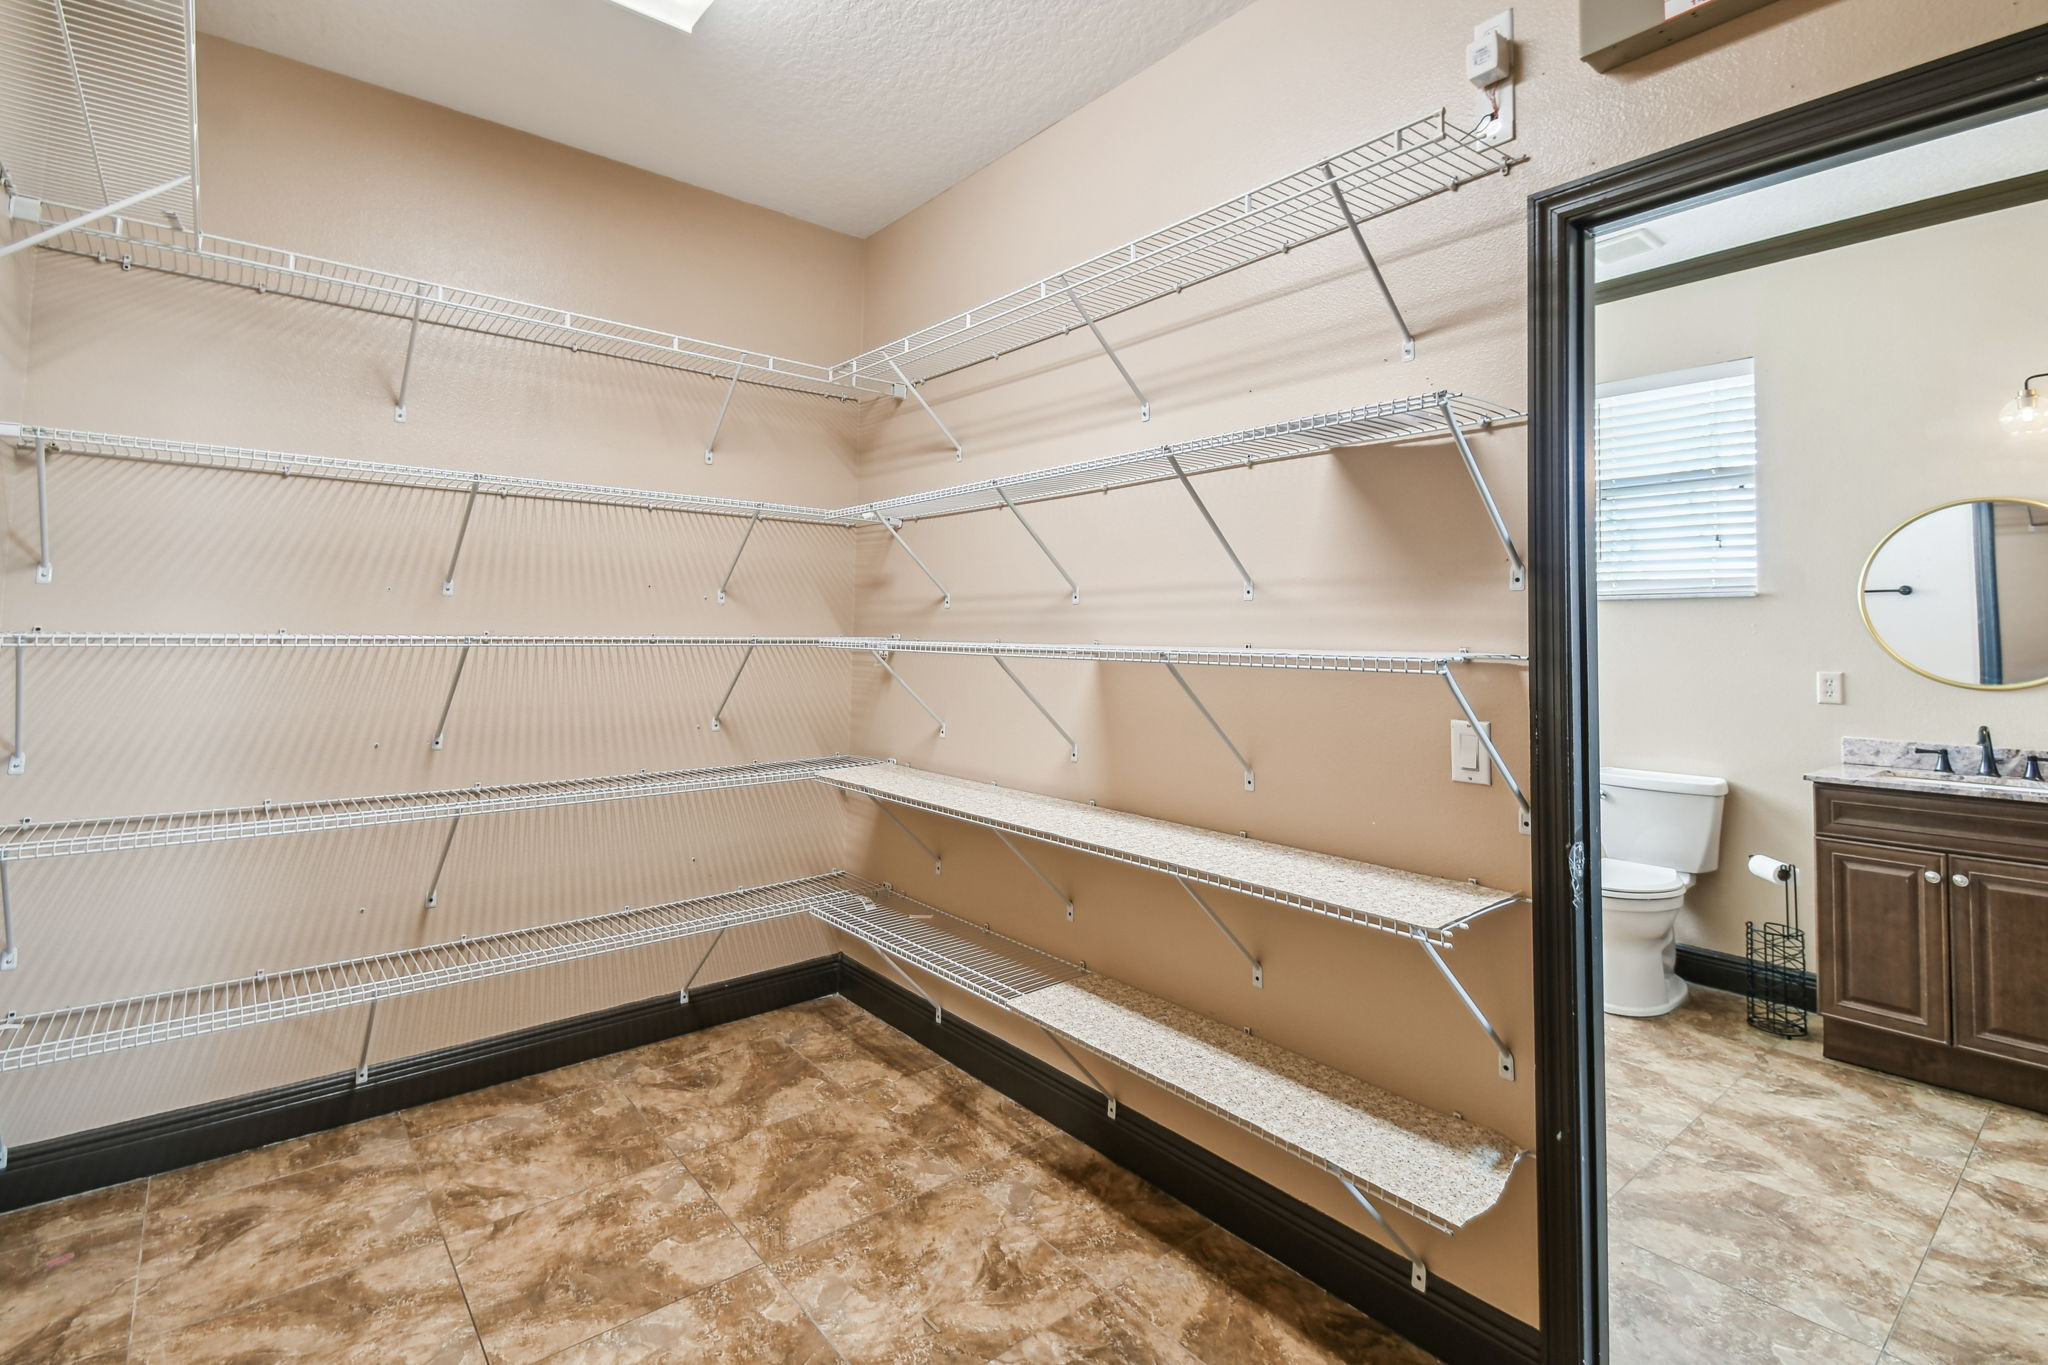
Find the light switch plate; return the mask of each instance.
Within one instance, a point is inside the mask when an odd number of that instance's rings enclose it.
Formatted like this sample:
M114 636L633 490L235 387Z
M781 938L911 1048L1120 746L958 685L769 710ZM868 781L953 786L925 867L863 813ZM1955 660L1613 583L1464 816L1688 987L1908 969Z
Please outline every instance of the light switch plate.
M1490 755L1470 721L1455 720L1451 723L1451 775L1453 781L1478 785L1491 785L1493 779ZM1491 734L1491 722L1482 722L1483 731L1490 740Z

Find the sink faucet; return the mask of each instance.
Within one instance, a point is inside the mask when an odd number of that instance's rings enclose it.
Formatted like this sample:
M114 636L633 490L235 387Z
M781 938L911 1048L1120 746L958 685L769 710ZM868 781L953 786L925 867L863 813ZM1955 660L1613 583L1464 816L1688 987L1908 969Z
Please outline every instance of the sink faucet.
M1991 734L1987 726L1979 726L1978 742L1981 752L1978 775L1986 777L1997 777L2001 775Z

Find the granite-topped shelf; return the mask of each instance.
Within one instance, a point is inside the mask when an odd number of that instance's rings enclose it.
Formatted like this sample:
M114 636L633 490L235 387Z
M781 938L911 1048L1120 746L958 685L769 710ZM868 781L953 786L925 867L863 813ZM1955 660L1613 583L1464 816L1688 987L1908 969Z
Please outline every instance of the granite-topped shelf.
M1077 850L1355 924L1448 945L1453 932L1485 914L1521 900L1517 894L1227 834L1019 790L935 774L891 763L820 769L817 780L879 801L971 822L997 831Z

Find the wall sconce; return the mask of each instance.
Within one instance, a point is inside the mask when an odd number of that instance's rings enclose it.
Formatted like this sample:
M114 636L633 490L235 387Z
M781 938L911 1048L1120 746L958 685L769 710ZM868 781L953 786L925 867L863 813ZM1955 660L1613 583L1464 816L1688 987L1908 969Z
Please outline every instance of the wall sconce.
M2005 404L1998 415L2001 426L2008 434L2016 436L2031 436L2048 434L2048 397L2032 386L2037 380L2048 379L2048 373L2029 376L2023 383L2019 394Z

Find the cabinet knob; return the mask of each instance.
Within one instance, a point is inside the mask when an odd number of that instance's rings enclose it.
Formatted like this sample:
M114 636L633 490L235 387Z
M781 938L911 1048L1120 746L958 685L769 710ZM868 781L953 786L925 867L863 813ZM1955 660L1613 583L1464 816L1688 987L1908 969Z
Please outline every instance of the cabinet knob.
M1968 887L1971 883L1971 879L1967 874L1957 873L1952 875L1950 880L1956 887L1963 888Z
M1928 883L1937 884L1942 880L1941 874L1937 871L1932 869L1924 869L1922 876Z

